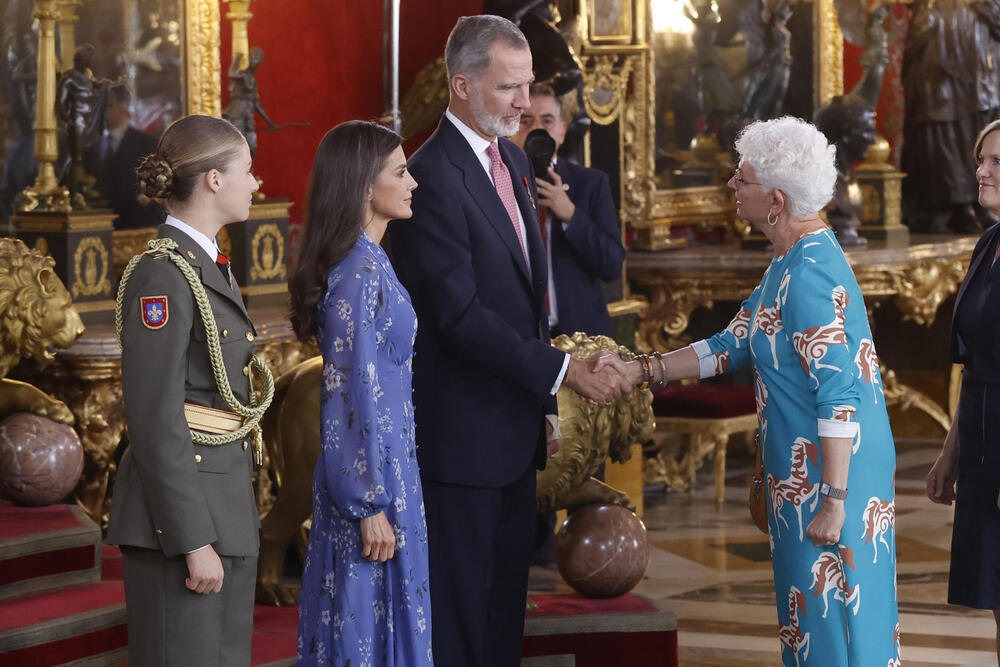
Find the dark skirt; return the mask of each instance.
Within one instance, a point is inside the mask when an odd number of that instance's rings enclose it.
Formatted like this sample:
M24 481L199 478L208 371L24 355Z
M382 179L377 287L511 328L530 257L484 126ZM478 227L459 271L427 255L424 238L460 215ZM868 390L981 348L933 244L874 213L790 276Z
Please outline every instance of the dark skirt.
M959 413L959 455L957 497L954 521L948 603L983 609L1000 609L1000 509L997 504L1000 491L1000 385L979 383L963 380Z

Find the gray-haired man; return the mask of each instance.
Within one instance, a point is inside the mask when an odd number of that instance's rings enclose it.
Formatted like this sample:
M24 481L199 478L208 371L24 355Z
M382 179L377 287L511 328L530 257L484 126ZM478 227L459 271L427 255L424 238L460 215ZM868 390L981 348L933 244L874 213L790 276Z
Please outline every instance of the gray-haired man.
M528 567L534 516L535 468L544 465L547 443L557 447L556 391L563 383L595 401L611 400L621 394L618 375L591 372L594 360L575 360L550 346L545 302L547 269L537 221L537 190L525 154L505 137L516 132L533 77L531 54L523 34L505 18L487 15L461 18L450 35L445 54L450 86L450 106L435 132L408 163L420 186L413 197L413 219L391 223L392 246L397 273L410 293L420 322L415 348L414 381L418 451L428 526L434 659L438 667L515 666L520 662Z

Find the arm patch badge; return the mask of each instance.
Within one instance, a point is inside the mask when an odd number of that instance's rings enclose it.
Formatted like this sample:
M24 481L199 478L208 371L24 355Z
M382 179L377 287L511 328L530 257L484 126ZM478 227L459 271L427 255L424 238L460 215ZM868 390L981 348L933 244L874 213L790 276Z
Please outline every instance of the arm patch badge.
M158 296L140 297L142 322L147 328L155 330L163 327L168 322L168 303L167 296Z

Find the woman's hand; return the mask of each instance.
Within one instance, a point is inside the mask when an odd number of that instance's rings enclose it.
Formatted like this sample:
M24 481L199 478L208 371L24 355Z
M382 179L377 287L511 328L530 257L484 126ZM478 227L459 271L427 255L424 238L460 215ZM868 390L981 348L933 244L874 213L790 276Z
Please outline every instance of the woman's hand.
M185 559L189 574L185 581L186 588L199 594L216 593L221 592L224 576L224 570L221 560L211 545L185 555Z
M945 445L942 449L926 478L926 490L928 498L934 503L949 505L955 500L955 486L957 475L957 451L952 447Z
M845 519L844 505L842 500L824 497L820 509L806 528L806 533L813 541L814 546L830 546L838 543Z
M394 532L383 511L372 516L361 519L362 557L374 562L384 562L392 558L394 554L395 540Z

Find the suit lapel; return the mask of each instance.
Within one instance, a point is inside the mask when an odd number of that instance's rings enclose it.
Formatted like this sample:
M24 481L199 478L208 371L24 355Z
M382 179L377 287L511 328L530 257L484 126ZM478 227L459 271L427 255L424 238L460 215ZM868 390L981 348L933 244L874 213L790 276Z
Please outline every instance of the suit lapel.
M215 262L213 258L208 257L205 251L190 237L179 229L165 224L160 227L159 236L170 238L177 242L179 251L199 273L202 282L205 287L212 290L238 307L249 322L250 320L243 300L234 280L231 286L227 283Z
M529 274L520 244L508 214L493 184L469 144L450 120L442 117L439 127L446 150L453 164L463 172L463 183L489 222L498 234L526 279L530 283ZM517 186L512 172L511 177L516 194Z

